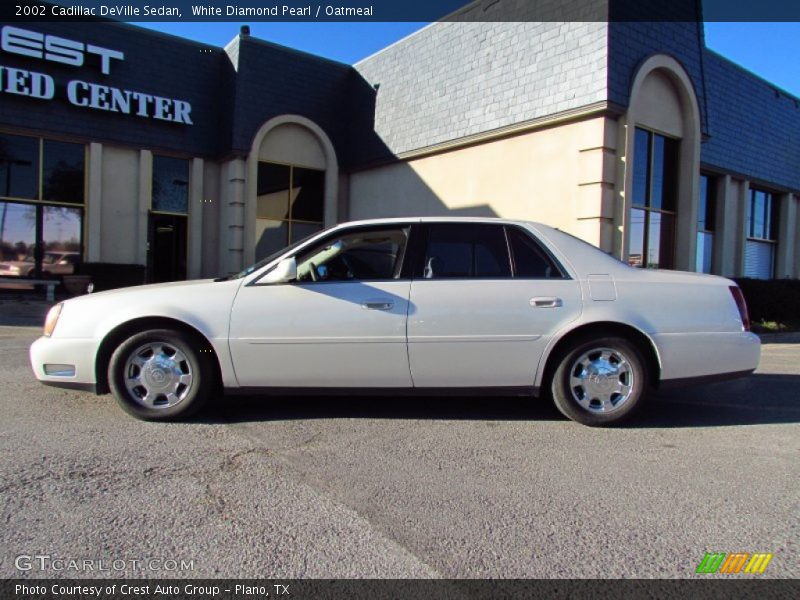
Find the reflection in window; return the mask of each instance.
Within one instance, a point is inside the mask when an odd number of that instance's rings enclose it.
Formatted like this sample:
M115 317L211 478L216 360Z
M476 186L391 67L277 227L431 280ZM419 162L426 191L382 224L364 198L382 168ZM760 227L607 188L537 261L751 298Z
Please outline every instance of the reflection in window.
M85 148L82 144L45 140L43 144L43 186L42 199L48 201L83 204L84 200L84 172Z
M0 276L23 277L33 276L35 269L35 263L34 256L36 236L36 206L9 202L0 202L0 248L2 263L0 263Z
M679 141L637 127L634 138L633 193L629 239L628 263L632 266L654 268L673 268L674 260L675 214L677 203L677 170Z
M43 211L43 245L45 250L42 262L42 272L53 275L62 275L73 274L80 261L82 210L80 209L62 206L44 206Z
M2 261L0 275L27 277L58 276L73 273L81 258L83 205L85 198L85 145L49 140L26 136L0 134L0 195L10 201L0 201L0 249Z
M185 214L188 210L189 160L155 155L153 162L152 211Z
M39 142L37 138L4 134L0 134L0 195L7 198L32 199L38 199Z
M256 235L256 257L262 258L323 228L324 214L324 193L325 171L294 166L260 161L258 168L256 210L257 214Z

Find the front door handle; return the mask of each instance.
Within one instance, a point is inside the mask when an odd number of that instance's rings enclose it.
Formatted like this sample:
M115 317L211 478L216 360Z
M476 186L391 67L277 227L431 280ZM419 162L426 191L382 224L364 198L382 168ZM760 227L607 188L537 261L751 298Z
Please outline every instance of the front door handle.
M393 309L394 303L390 301L384 300L367 300L362 303L362 307L369 310L376 310L387 311Z
M561 298L555 297L535 297L530 299L530 305L535 308L557 308L563 306L563 302Z

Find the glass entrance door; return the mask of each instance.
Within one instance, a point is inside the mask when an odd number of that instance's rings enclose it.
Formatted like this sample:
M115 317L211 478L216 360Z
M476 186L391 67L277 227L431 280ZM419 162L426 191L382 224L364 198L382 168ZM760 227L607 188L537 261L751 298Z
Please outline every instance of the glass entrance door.
M182 280L186 278L187 221L185 216L151 213L149 219L148 281L155 283Z

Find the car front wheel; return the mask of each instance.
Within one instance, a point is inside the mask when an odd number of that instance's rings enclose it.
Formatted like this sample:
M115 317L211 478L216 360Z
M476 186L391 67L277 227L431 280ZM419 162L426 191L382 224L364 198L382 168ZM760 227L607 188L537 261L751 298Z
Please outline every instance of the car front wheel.
M123 409L131 415L144 420L170 420L189 417L202 407L208 399L213 387L214 371L210 362L210 352L200 352L203 345L186 333L167 329L144 331L127 339L112 354L109 365L108 378L112 392Z
M599 426L617 423L629 416L639 405L647 385L647 373L644 359L640 350L626 339L617 337L605 337L578 342L562 354L552 380L551 389L556 407L568 418L586 425Z

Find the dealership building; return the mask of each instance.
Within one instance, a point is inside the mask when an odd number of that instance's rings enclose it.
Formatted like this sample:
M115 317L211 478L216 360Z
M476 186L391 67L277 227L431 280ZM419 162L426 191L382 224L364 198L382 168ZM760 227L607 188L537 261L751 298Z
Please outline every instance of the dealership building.
M800 100L706 48L701 22L571 20L532 22L491 22L494 13L520 4L509 0L483 4L482 23L463 20L434 23L350 67L249 36L246 28L223 49L117 22L39 22L3 24L0 48L0 237L3 264L15 265L20 276L55 274L64 261L144 266L149 282L232 273L300 238L340 221L380 217L440 215L491 216L539 221L561 228L636 266L701 271L736 277L800 278ZM613 5L615 0L596 0L595 6Z

